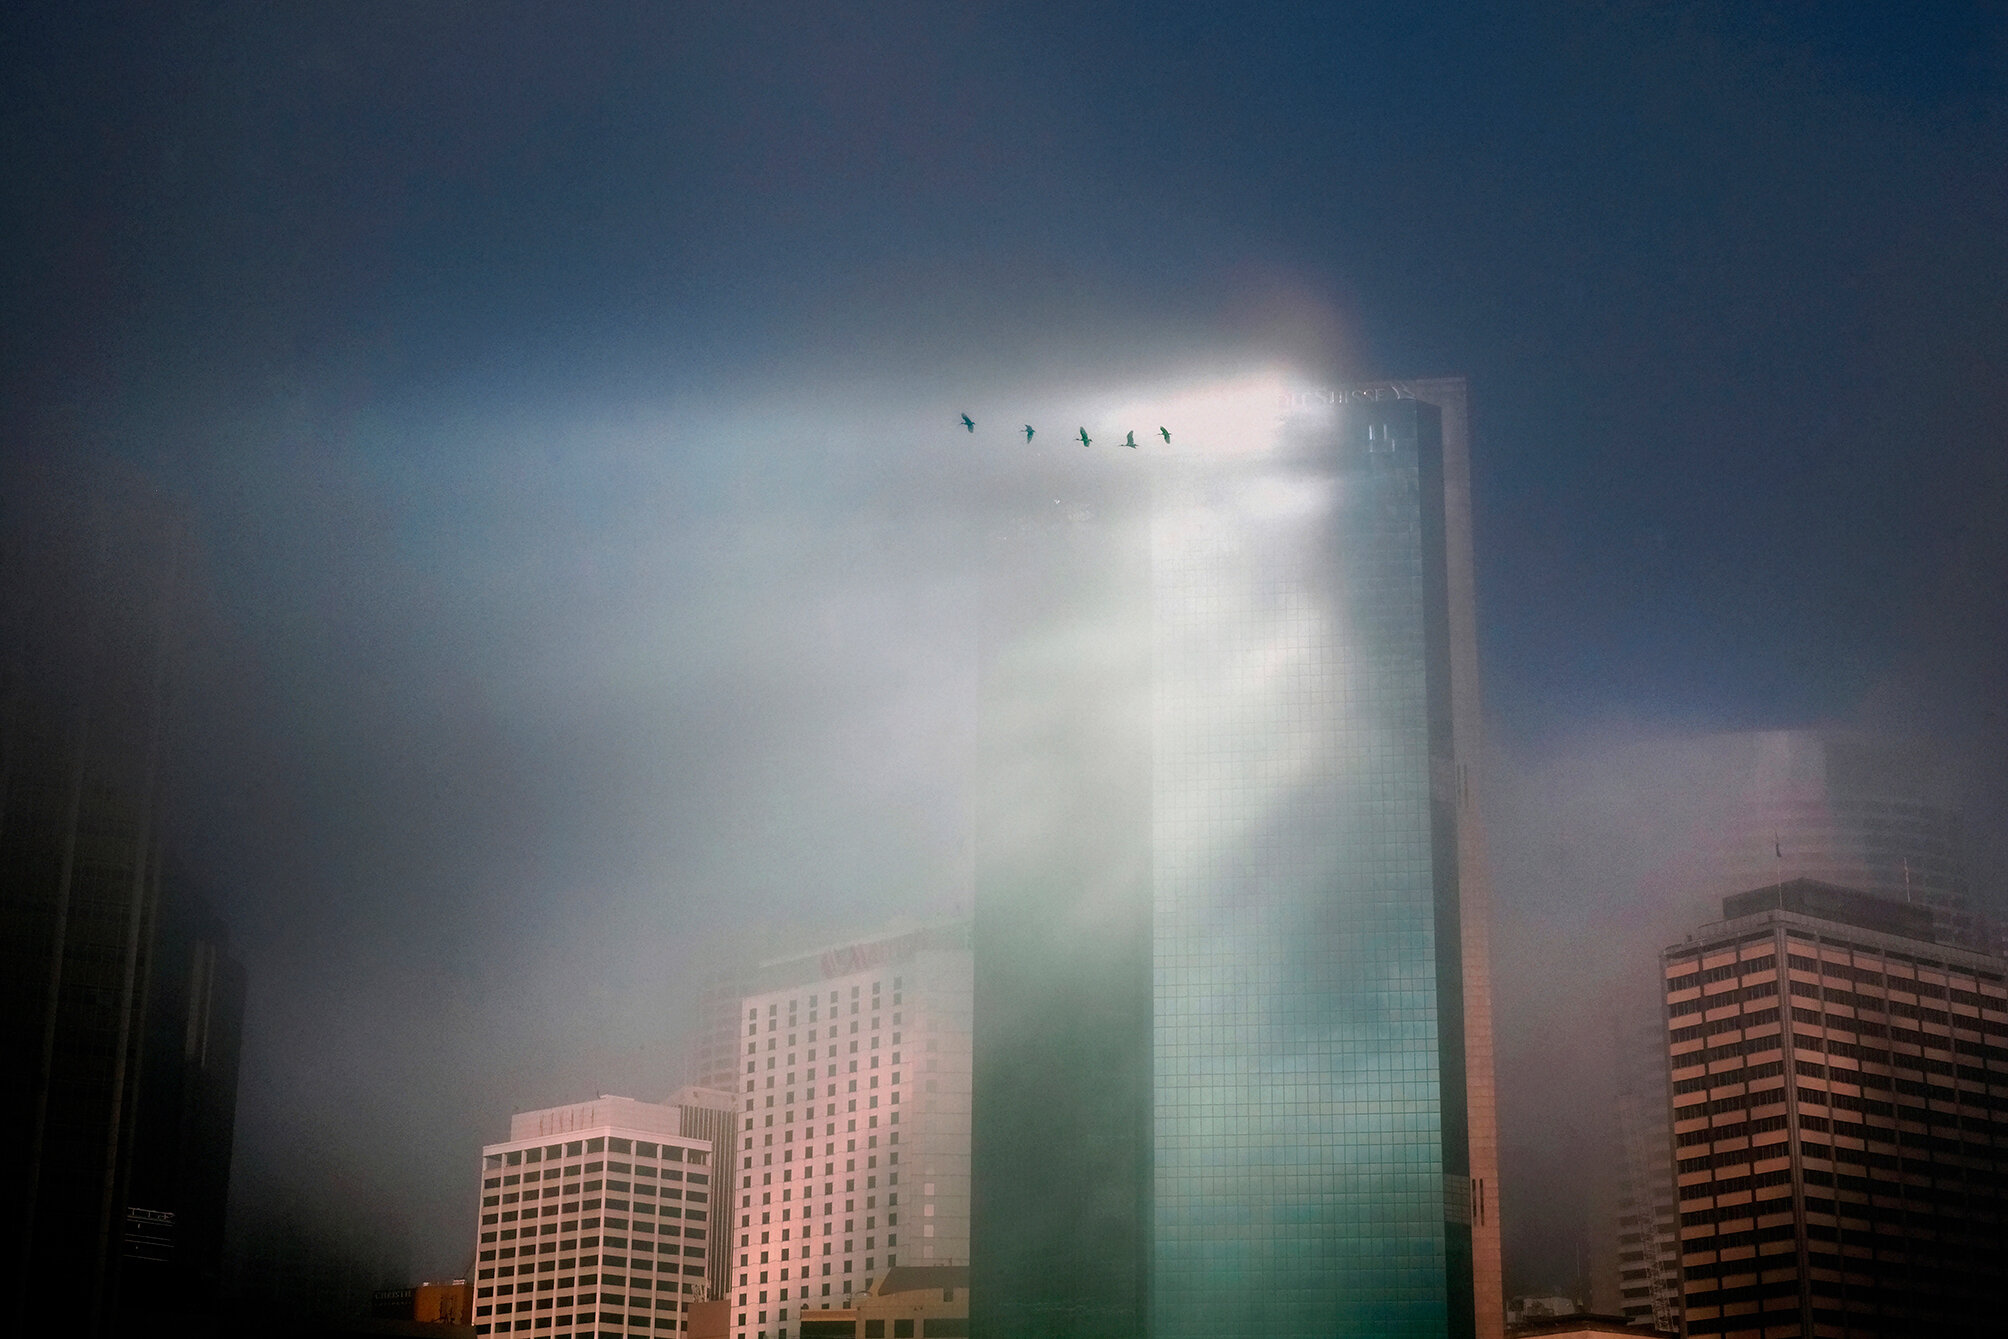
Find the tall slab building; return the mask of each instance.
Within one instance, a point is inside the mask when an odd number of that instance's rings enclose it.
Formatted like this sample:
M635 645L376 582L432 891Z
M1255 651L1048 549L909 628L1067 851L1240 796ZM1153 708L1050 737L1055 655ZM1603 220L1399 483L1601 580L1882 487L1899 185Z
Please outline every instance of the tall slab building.
M1000 578L985 655L986 769L977 861L972 1326L976 1335L1471 1335L1501 1331L1483 843L1473 802L1478 716L1463 382L1445 381L1364 385L1292 396L1279 423L1251 421L1244 439L1182 445L1126 478L1111 472L1045 524L1005 528L993 547Z

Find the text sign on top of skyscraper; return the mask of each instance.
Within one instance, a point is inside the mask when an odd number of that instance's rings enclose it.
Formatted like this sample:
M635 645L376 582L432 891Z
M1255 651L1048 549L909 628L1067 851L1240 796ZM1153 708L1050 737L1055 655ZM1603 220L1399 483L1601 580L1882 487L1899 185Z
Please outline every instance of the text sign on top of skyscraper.
M1198 448L1160 463L1146 498L1113 500L1103 515L1143 517L1128 537L1112 533L1093 626L1141 629L1141 650L1110 645L1081 669L1093 724L1108 740L1080 765L1142 794L1123 814L998 830L979 848L974 1326L981 1333L1439 1335L1497 1331L1497 1238L1482 866L1468 773L1477 719L1461 381L1307 391L1269 441ZM1020 1119L1096 1130L1109 1170L1061 1157L1049 1187L987 1182L1013 1111ZM1054 1199L1107 1224L1091 1275L1127 1302L1066 1294L1086 1281L1023 1239L1066 1219ZM1029 658L1000 635L989 699L1021 731L1042 707L1016 677ZM1078 954L1039 925L1094 904L1105 952ZM1066 669L1044 671L1050 701L1067 696ZM1063 998L1095 1006L1088 1020L1040 1003ZM996 766L1013 768L1008 736L993 743ZM1055 857L1025 843L1035 830Z

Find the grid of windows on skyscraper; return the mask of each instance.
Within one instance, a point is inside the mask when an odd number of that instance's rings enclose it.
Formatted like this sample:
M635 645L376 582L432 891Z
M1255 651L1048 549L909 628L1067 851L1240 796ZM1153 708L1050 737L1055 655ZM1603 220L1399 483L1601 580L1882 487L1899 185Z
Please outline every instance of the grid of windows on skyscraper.
M1442 1336L1471 1324L1456 1278L1468 1275L1468 1216L1456 1222L1465 1173L1459 996L1454 815L1432 790L1449 755L1447 648L1444 643L1441 452L1436 408L1411 399L1356 407L1339 428L1289 442L1259 468L1197 465L1174 480L1157 507L1154 826L1155 1208L1152 1332L1161 1336L1236 1332Z
M1705 927L1689 943L1666 950L1664 968L1685 1333L1749 1338L1786 1332L1815 1336L1981 1333L1994 1329L2004 1277L2004 1222L2008 1222L2008 1164L2000 1155L2008 1119L2008 963L1925 940L1929 911L1800 880L1757 892L1778 900L1822 898L1859 919L1864 908L1895 932L1775 909Z
M711 1199L709 1151L695 1141L651 1139L628 1134L580 1132L584 1138L491 1145L485 1149L475 1286L474 1330L481 1335L526 1332L619 1339L686 1330L686 1304L705 1275Z
M893 970L852 973L745 999L743 1007L739 1085L744 1103L736 1178L737 1203L728 1270L733 1333L741 1339L788 1339L815 1310L846 1306L898 1263L967 1261L968 963L966 949L913 953Z

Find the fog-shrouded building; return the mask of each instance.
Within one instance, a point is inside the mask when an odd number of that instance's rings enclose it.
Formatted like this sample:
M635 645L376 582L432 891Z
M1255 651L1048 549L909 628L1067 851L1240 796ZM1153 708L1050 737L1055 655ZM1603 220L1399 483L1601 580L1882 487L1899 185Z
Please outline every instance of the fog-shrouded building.
M690 1303L707 1288L708 1242L719 1221L710 1140L684 1136L680 1109L614 1095L512 1116L509 1140L483 1147L473 1315L476 1334L620 1335L624 1339L685 1331Z
M1673 1150L1678 1202L1684 1334L1756 1339L1787 1334L1839 1339L1998 1332L2008 1256L2008 961L1934 942L1932 909L1805 879L1792 878L1726 898L1721 921L1702 927L1662 955Z
M1117 466L1069 482L1074 505L1034 512L993 534L995 583L983 656L985 792L977 799L975 1164L971 1320L974 1335L1496 1335L1502 1330L1483 843L1474 802L1478 721L1464 384L1452 379L1304 393L1220 429L1219 441L1189 431L1125 479Z
M723 1169L732 1331L736 1339L796 1339L806 1318L846 1307L897 1266L966 1265L969 1259L970 948L967 920L893 924L870 936L768 961L752 970L754 989L739 1004L739 1144L736 1160Z
M1999 954L2007 947L2000 924L1973 900L1965 824L1952 773L1938 750L1924 740L1884 732L1827 727L1750 732L1718 738L1725 758L1733 763L1734 812L1722 831L1722 849L1714 855L1714 892L1726 895L1764 883L1806 878L1926 908L1931 917L1927 937L1976 951Z
M1711 823L1686 854L1692 891L1699 897L1749 896L1801 882L1845 888L1880 900L1882 918L1898 917L1913 938L1998 955L2002 942L2000 926L1973 897L1965 826L1952 770L1935 747L1914 737L1855 728L1827 727L1723 733L1677 742L1718 791ZM1636 1042L1629 1022L1619 1044L1614 1089L1619 1154L1605 1171L1614 1212L1602 1214L1591 1242L1593 1292L1599 1305L1664 1326L1677 1322L1682 1290L1672 1154L1663 1123L1666 1056L1657 988L1643 1009L1648 1021Z
M246 971L232 953L227 929L191 886L191 875L173 861L164 870L148 965L136 1108L128 1148L123 1254L119 1284L119 1309L132 1318L209 1311L217 1306L220 1292L247 985Z
M1599 1184L1588 1257L1590 1312L1623 1316L1631 1325L1662 1333L1677 1333L1680 1307L1678 1216L1669 1161L1668 1099L1661 1001L1654 999L1648 1012L1622 1007L1614 1017L1616 1080L1603 1154L1612 1164Z

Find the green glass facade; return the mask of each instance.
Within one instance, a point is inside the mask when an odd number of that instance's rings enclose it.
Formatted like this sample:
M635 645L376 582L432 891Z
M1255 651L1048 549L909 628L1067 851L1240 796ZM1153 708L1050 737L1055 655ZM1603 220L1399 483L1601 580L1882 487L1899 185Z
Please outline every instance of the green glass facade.
M1042 488L1025 500L1024 521L991 536L989 558L999 573L984 620L992 638L982 657L984 786L977 812L972 1038L971 1333L1025 1339L1067 1336L1144 1339L1148 1309L1151 1073L1149 548L1134 470L1093 491L1076 484L1058 509Z
M1442 1335L1469 1324L1468 1243L1446 1206L1466 1183L1454 808L1431 793L1449 773L1449 689L1439 411L1412 398L1352 405L1332 422L1300 426L1258 467L1197 459L1168 483L1155 511L1155 654L1152 1334L1159 1335Z
M1012 586L1049 606L1008 616L987 659L986 710L996 727L977 856L972 1332L980 1336L1465 1336L1474 1330L1457 831L1441 416L1435 405L1393 394L1297 415L1261 450L1160 457L1154 477L1091 508L1101 529L1093 564L1037 547L1047 575Z

